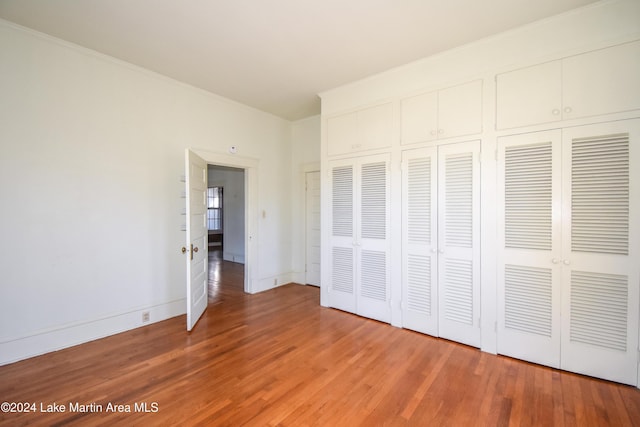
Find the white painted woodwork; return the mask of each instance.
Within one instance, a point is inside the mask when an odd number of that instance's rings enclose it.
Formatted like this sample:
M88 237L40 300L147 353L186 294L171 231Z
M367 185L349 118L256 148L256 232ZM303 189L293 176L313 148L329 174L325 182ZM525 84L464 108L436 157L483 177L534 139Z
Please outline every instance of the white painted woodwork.
M499 218L498 251L498 297L499 301L498 352L530 361L628 384L637 385L638 308L640 280L640 266L632 255L640 249L639 241L640 226L634 221L640 208L640 189L633 186L640 176L630 165L638 162L640 154L633 146L640 138L640 120L625 120L500 138L498 153L499 168L498 181Z
M320 172L315 171L313 172L307 172L305 177L306 187L306 207L305 211L306 223L306 252L305 261L306 267L305 278L305 283L320 287L320 215L321 211L320 206Z
M479 181L480 175L479 164L480 142L474 141L403 152L403 280L403 326L418 331L475 346L480 346L480 240L479 216L480 202Z
M524 126L640 109L640 62L640 40L540 64L500 74L496 77L497 85L497 129L506 129Z
M637 385L638 365L638 327L640 292L640 221L640 170L640 119L636 119L563 129L563 171L572 171L563 178L562 221L562 344L561 368L567 370L633 385Z
M482 131L482 80L477 80L471 82L440 90L412 96L401 100L401 144L407 144L468 135L477 134Z
M561 94L561 60L536 65L502 74L497 75L497 92L496 96L497 108L497 128L501 129L512 128L528 125L553 122L561 120L562 103Z
M204 160L187 148L185 152L186 202L186 256L187 276L186 282L187 292L187 330L191 331L206 308L208 300L207 286L208 280L207 207L207 164Z
M389 210L389 156L384 154L351 159L335 160L330 163L331 185L330 197L331 211L331 236L329 305L333 307L385 322L390 322L390 285Z
M616 112L640 109L640 41L637 41L566 58L563 61L562 95L563 99L563 118L587 117Z
M403 300L402 321L403 327L438 337L438 233L438 208L437 147L426 148L403 151L402 158L402 204L402 296Z
M393 110L391 102L353 112L334 116L327 119L328 155L336 155L368 150L387 148L392 145L393 131Z
M476 347L480 347L480 165L479 161L480 141L438 146L438 264L439 336Z
M560 153L561 131L555 130L499 138L498 144L498 184L497 188L498 216L498 353L558 368L560 364L560 275L561 251L559 237L561 230L561 160Z

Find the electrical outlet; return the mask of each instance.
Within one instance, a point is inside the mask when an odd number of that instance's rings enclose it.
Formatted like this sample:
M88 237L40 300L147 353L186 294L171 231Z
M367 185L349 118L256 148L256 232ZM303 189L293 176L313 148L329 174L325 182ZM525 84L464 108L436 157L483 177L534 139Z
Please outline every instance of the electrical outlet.
M142 322L145 323L149 322L150 320L150 313L147 311L146 311L142 313Z

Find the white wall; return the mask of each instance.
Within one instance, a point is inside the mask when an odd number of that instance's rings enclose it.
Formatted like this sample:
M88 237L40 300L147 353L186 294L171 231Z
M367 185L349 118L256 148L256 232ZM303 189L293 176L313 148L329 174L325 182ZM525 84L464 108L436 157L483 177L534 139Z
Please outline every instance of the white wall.
M272 286L274 277L286 282L291 276L291 126L289 122L97 53L0 21L0 237L0 365L142 325L141 312L150 310L152 322L185 313L185 258L179 251L185 240L183 209L184 148L190 147L225 154L230 145L238 146L238 155L255 160L258 186L255 205L266 217L253 218L258 255L252 270L253 289L258 290Z
M209 165L208 170L208 187L223 187L223 259L234 262L244 263L245 255L245 205L244 201L245 195L245 173L243 169L229 168Z
M392 247L400 247L400 217L398 207L401 202L401 151L412 146L399 146L399 98L421 92L435 90L478 79L483 80L483 131L481 135L443 140L441 144L481 139L481 237L481 348L485 351L495 353L497 348L496 324L497 320L496 254L496 162L494 156L498 133L495 129L495 74L510 70L610 46L640 38L640 3L636 0L614 0L600 2L559 15L408 64L386 72L322 93L322 136L321 140L322 190L322 254L329 254L328 203L328 167L326 118L334 114L352 111L384 101L394 102L395 113L394 145L389 149L391 156ZM394 251L391 270L391 324L401 327L400 252ZM328 306L328 257L324 256L322 267L321 303ZM610 119L631 118L635 112L616 115L609 115ZM571 125L587 124L587 120L572 120ZM367 153L351 153L343 157L353 157ZM538 130L539 128L519 129L520 132Z
M293 243L292 254L293 281L302 284L306 283L305 278L306 225L305 210L305 173L320 170L320 135L321 121L319 115L292 122L291 178L292 210L292 239Z

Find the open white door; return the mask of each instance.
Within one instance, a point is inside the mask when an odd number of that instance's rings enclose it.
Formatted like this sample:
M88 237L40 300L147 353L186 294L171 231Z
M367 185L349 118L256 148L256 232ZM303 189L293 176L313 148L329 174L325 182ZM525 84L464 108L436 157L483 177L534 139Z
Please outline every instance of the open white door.
M185 155L186 199L186 221L187 285L187 330L191 331L207 306L208 299L207 294L208 266L207 229L207 164L203 159L187 149Z

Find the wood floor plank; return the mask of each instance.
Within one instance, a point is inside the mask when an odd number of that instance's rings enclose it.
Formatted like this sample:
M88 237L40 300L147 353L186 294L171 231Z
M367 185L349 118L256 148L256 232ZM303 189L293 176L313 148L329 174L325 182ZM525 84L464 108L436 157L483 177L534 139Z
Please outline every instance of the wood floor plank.
M242 266L213 259L210 266L217 271L210 282L210 305L192 333L185 332L185 317L181 316L93 342L0 367L0 401L64 405L68 410L63 413L0 413L0 426L41 425L82 426L140 425L354 426L385 425L390 426L459 425L514 426L640 426L640 389L547 368L509 358L487 354L473 348L319 306L319 288L291 284L252 296L243 292ZM70 404L94 405L103 409L95 412L69 411ZM107 404L131 405L131 413L106 412ZM136 404L157 404L157 412L135 412Z

